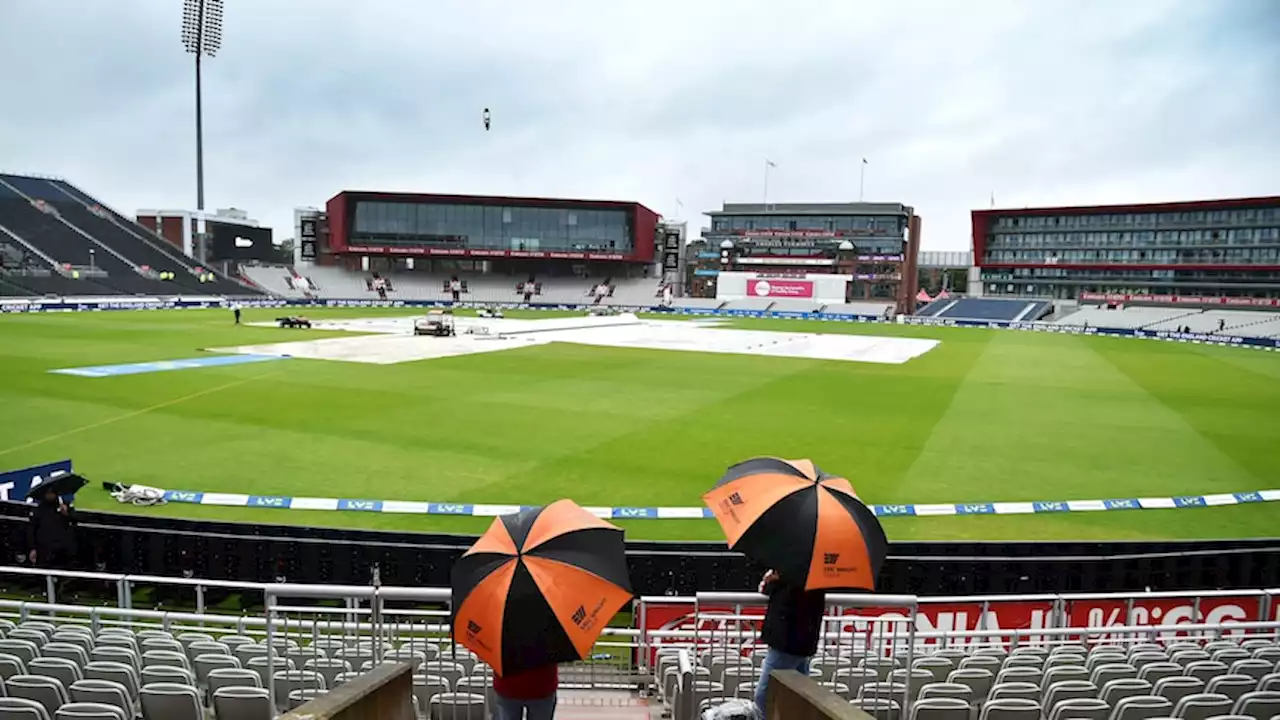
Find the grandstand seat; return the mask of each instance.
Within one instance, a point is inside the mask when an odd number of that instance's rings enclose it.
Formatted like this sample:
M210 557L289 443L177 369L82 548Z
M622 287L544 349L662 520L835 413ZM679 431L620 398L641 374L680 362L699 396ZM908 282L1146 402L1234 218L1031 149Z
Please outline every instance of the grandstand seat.
M1043 673L1038 667L1014 665L1000 670L996 677L996 683L1015 682L1022 682L1033 683L1038 686L1042 683Z
M969 720L970 706L965 701L955 698L930 698L912 703L910 716L911 720Z
M55 678L66 688L82 678L81 667L73 661L62 658L51 658L41 657L33 660L28 666L28 673L31 675Z
M41 703L23 698L0 697L0 720L50 720L50 716Z
M42 658L51 658L64 659L72 662L78 667L83 667L89 660L87 651L78 645L62 642L50 642L41 649Z
M935 655L913 659L912 667L916 669L928 671L932 677L931 682L944 682L951 671L958 668L949 659Z
M905 683L909 682L912 697L918 697L920 689L927 683L933 682L933 676L928 670L911 670L904 668L900 668L891 672L890 677L890 682L901 683Z
M1210 657L1209 653L1200 649L1194 649L1190 650L1182 650L1172 654L1171 660L1185 668L1189 667L1193 663L1198 662L1209 661Z
M484 696L468 693L447 692L438 694L430 699L428 714L429 720L484 720L486 712Z
M451 688L455 686L458 680L466 674L461 665L450 661L441 660L424 663L421 667L421 672L425 675L435 675L447 679ZM710 670L699 665L696 675L705 675L708 680L710 676Z
M952 684L959 684L967 686L972 690L972 702L980 703L986 699L994 682L995 676L990 670L983 668L973 668L967 669L963 668L954 671L948 676L947 683Z
M449 692L452 688L445 679L439 676L415 674L413 678L413 692L421 707L430 707L430 701L436 695Z
M1087 658L1085 666L1088 671L1092 672L1102 665L1115 664L1128 664L1128 659L1126 654L1121 651L1110 651L1103 652L1091 652Z
M228 687L249 687L258 688L262 687L260 674L252 670L236 668L218 668L210 670L207 681L208 691L211 695L221 688Z
M225 635L217 637L216 641L228 646L233 650L234 655L234 649L242 645L252 645L256 644L255 639L241 635Z
M944 683L929 683L922 688L918 699L939 698L956 698L963 699L967 703L973 704L975 700L972 686L964 684L948 682Z
M1002 661L1000 658L984 655L974 655L968 657L961 661L959 669L966 669L977 668L984 669L993 674L998 673L1002 665Z
M140 700L143 717L169 720L203 720L203 713L197 689L193 686L174 683L155 683L141 687Z
M96 703L72 702L62 706L57 710L54 720L134 720L129 716L125 715L124 711L117 707Z
M1026 667L1042 671L1047 659L1044 655L1032 653L1014 653L1004 661L1003 668L1008 669Z
M1196 661L1187 665L1184 673L1188 676L1199 678L1207 684L1215 678L1228 674L1229 670L1228 666L1223 663L1214 661Z
M1173 715L1184 720L1202 720L1230 713L1234 703L1231 699L1223 695L1217 694L1202 693L1183 697L1178 703L1174 710Z
M1270 673L1275 664L1259 659L1241 659L1231 663L1230 674L1247 676L1259 680L1264 676Z
M1057 703L1048 710L1047 720L1106 720L1110 717L1111 709L1105 702L1095 698L1073 698L1063 700Z
M20 661L24 667L32 660L41 655L39 649L33 642L26 640L18 640L6 638L0 641L0 654L12 656Z
M1023 698L1007 698L991 699L983 706L980 716L980 720L1040 720L1042 709L1040 703L1034 700Z
M49 636L42 627L40 629L24 626L21 626L9 632L7 638L11 640L26 640L32 642L37 648L41 647L48 642Z
M263 688L238 686L220 687L212 696L212 705L218 718L234 718L238 720L273 720L275 714L271 705L269 692Z
M306 661L301 669L315 672L321 675L324 679L327 687L333 687L335 679L339 674L352 672L352 668L348 662L339 658L313 658Z
M326 691L312 688L310 689L297 689L290 692L286 700L285 706L286 710L293 710L299 707L314 698L324 694ZM416 699L411 696L411 701Z
M76 647L84 652L85 662L88 662L88 657L94 646L94 640L91 634L76 632L69 632L64 630L60 630L54 634L49 645L71 645Z
M1168 717L1173 713L1174 707L1167 699L1155 696L1135 696L1125 698L1118 703L1112 711L1111 720L1148 720L1153 718Z
M296 690L314 689L319 690L327 689L324 677L315 671L291 670L277 670L272 676L272 682L278 709L284 710L290 693Z
M291 661L286 658L280 657L269 658L265 656L251 657L245 665L246 669L257 672L261 678L261 687L266 687L269 680L275 672L295 669Z
M242 665L247 665L250 659L260 657L266 658L268 651L266 644L249 643L236 645L232 649L234 656L239 659Z
M861 697L849 701L852 705L871 715L878 720L900 720L900 705L897 701L884 697Z
M1154 694L1168 699L1176 705L1182 698L1190 695L1203 694L1206 684L1198 678L1186 676L1174 676L1159 680L1154 687Z
M143 686L158 683L171 683L197 686L195 674L185 668L169 665L156 665L142 669L140 679Z
M1246 693L1253 691L1256 687L1258 681L1250 676L1229 674L1214 678L1208 682L1206 692L1212 694L1220 694L1229 697L1233 702Z
M1139 672L1138 678L1149 682L1154 685L1164 678L1181 676L1183 670L1181 666L1171 662L1158 662L1145 665Z
M1006 681L997 683L993 686L988 700L1005 699L1022 699L1034 701L1038 706L1042 697L1042 693L1038 683L1022 681Z
M1133 678L1115 678L1102 685L1099 697L1113 707L1117 706L1121 700L1130 697L1153 695L1153 686L1149 681Z
M59 680L50 677L33 675L19 675L7 679L5 683L8 697L21 698L34 701L41 704L50 716L63 704L69 701L65 687Z
M1256 689L1259 691L1275 691L1280 692L1280 672L1273 672L1260 679Z
M1267 645L1260 646L1253 649L1253 658L1273 663L1280 663L1280 645L1268 643Z
M84 679L71 685L69 691L72 700L77 702L103 704L118 707L129 718L133 718L135 714L135 702L128 689L120 683L107 680Z
M1098 690L1094 685L1086 680L1062 680L1042 688L1043 694L1042 705L1051 711L1062 701L1068 699L1084 699L1097 698Z
M184 632L177 635L175 639L186 649L189 655L194 655L191 652L191 646L198 642L209 643L216 642L214 637L210 634L206 633L192 632Z
M203 687L207 686L207 680L209 672L218 668L240 668L241 664L236 658L225 654L200 654L195 657L192 663L197 684Z
M5 653L0 655L0 682L14 675L27 675L26 666L22 659L17 656Z
M137 699L140 686L137 671L127 664L107 661L91 661L84 669L83 675L85 680L100 680L113 682L125 687L128 695L132 699Z
M1257 691L1244 694L1236 701L1231 714L1239 716L1247 716L1259 718L1268 718L1280 716L1280 692L1272 692Z

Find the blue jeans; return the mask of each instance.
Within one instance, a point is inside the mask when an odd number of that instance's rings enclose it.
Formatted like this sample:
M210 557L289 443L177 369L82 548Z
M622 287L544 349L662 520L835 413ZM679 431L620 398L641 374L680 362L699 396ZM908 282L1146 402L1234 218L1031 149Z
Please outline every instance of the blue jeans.
M558 697L553 693L550 697L534 700L522 700L503 697L494 693L494 720L549 720L553 718Z
M785 653L770 647L763 663L761 677L756 688L755 702L763 714L765 710L765 703L770 671L775 669L780 670L794 670L807 677L810 669L810 657L793 655Z

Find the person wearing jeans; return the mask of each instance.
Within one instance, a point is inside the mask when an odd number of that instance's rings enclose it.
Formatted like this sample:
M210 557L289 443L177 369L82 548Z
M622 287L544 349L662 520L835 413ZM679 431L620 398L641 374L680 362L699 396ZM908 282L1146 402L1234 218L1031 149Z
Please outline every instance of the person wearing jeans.
M808 677L811 657L816 653L820 638L825 607L825 593L821 591L807 591L801 586L791 585L775 571L771 570L763 577L759 589L770 598L761 634L761 641L767 645L768 651L763 663L761 676L756 688L755 703L764 713L770 671L775 670L794 670Z
M508 675L495 675L493 685L495 693L494 720L551 720L554 715L557 699L558 669L555 663Z

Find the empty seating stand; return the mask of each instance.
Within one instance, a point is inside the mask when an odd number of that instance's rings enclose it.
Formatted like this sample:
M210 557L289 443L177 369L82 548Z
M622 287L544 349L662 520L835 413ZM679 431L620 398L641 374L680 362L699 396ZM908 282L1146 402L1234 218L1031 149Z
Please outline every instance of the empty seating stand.
M1046 315L1052 306L1046 301L997 298L959 298L937 301L924 308L928 316L943 319L970 320L1006 322L1033 322ZM941 303L937 310L933 309Z

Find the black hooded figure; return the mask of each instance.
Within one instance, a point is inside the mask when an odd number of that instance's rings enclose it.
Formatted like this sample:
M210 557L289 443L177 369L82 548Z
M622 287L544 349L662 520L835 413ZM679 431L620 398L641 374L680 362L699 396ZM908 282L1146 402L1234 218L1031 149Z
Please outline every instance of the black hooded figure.
M76 548L75 535L76 510L65 502L51 488L42 495L39 504L31 509L29 528L30 549L33 554L32 561L40 567L55 569L70 569L73 563Z
M489 132L491 122L490 115L490 111L488 108L484 108L483 113L483 121L485 130Z

